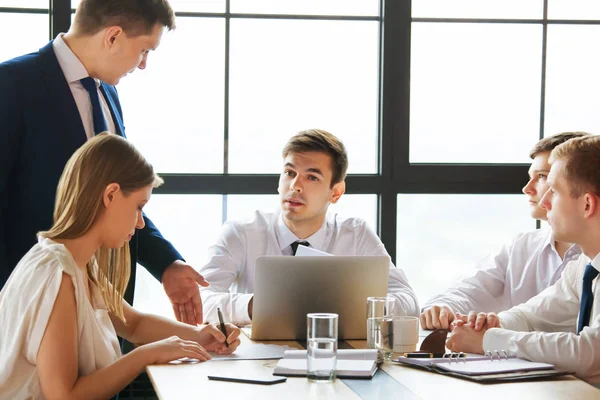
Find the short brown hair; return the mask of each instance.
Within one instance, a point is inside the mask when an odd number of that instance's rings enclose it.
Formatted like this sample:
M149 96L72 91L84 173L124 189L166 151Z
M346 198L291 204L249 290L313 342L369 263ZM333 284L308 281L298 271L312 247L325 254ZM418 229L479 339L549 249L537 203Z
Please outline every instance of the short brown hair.
M575 131L573 132L564 132L560 133L541 139L533 148L530 152L529 155L531 159L534 159L538 154L546 152L551 152L555 148L561 144L571 139L586 136L590 136L590 133L584 132Z
M561 160L565 161L566 180L569 181L571 196L577 198L586 193L592 193L596 195L600 195L600 136L596 135L591 135L572 139L560 145L553 150L550 157L550 161Z
M318 152L322 152L327 154L331 157L332 169L333 173L331 182L331 186L345 180L348 164L348 156L344 144L334 135L324 130L316 129L310 129L299 132L290 139L284 147L282 152L283 158L287 157L289 153Z
M175 29L175 15L167 0L81 0L75 14L74 23L83 35L92 35L109 26L119 26L130 36L137 36L149 34L158 23L170 30Z

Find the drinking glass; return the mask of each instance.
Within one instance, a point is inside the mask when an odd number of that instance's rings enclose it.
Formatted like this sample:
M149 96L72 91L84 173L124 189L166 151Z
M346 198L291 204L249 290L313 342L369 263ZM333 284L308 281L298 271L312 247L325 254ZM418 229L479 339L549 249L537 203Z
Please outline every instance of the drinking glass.
M309 313L307 316L307 376L309 380L317 382L332 382L335 378L337 351L338 325L338 314L330 313Z
M390 297L367 297L367 336L367 348L371 349L375 348L375 338L378 333L378 328L375 322L376 318L387 316L392 314L392 308L394 303L394 299Z

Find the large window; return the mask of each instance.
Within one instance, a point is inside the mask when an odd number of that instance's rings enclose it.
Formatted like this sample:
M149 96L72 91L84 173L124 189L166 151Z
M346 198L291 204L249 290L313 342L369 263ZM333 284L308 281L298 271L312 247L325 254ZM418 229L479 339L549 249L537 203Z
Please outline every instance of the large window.
M378 232L395 262L404 268L422 303L431 295L468 273L478 261L518 232L536 227L525 211L525 199L520 191L527 179L528 151L539 138L564 130L600 131L597 94L600 89L595 44L600 37L600 6L590 0L424 0L402 1L364 0L170 0L177 13L177 30L164 35L160 49L151 53L146 71L136 71L119 85L128 137L143 151L166 181L148 205L148 214L194 266L200 268L224 220L250 217L253 209L273 210L277 205L276 187L281 164L281 147L293 133L313 126L329 130L346 142L351 160L346 194L332 210L365 218ZM7 41L0 49L0 60L40 48L49 37L66 30L78 0L51 0L49 15L47 1L0 0L0 31L6 38L19 31L19 40ZM139 284L136 299L150 307L154 293L161 292L158 282Z
M529 216L529 207L523 195L401 194L398 198L398 210L397 265L403 267L413 288L418 294L422 306L432 296L441 292L461 279L472 274L477 264L489 262L489 258L481 259L487 254L496 254L504 244L510 243L512 237L517 233L535 229L535 223Z
M468 274L489 253L494 253L517 232L534 228L533 221L528 217L524 197L516 193L526 181L525 171L529 150L540 138L563 131L584 130L596 133L600 131L600 121L594 112L598 105L595 94L600 87L595 68L599 58L592 49L596 38L600 38L600 7L593 1L525 0L498 1L454 0L413 0L411 9L410 40L410 102L408 118L398 118L410 140L401 140L404 145L409 144L408 164L396 160L397 171L410 170L417 194L403 194L399 188L397 218L397 262L403 264L422 304L434 295ZM408 12L406 8L398 7L398 15ZM430 178L428 186L421 182L424 178Z
M3 39L0 48L0 62L28 53L36 51L48 41L50 36L50 27L48 0L0 0L0 35ZM22 28L27 26L27 30Z
M537 24L457 23L414 22L412 26L410 125L410 162L486 163L527 162L528 150L539 136L540 89L542 70L542 26Z

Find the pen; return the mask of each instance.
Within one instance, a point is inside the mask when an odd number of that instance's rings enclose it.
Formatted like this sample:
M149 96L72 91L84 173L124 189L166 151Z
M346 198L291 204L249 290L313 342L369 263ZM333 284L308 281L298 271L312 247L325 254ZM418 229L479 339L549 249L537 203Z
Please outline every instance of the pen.
M408 353L404 353L404 357L409 358L443 358L445 353L438 353L418 352L410 352Z
M229 346L227 340L227 333L226 328L224 323L222 314L220 308L217 308L219 321L220 323L220 329L225 336L226 340L225 339L225 344L228 349Z

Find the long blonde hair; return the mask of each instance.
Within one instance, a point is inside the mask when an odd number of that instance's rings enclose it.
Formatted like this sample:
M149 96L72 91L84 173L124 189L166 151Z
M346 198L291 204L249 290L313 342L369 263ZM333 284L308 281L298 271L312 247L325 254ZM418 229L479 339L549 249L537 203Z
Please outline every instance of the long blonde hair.
M50 230L38 234L49 239L75 239L87 233L98 219L104 209L103 194L107 186L112 183L117 183L125 195L150 185L157 187L163 183L162 179L154 172L153 168L133 145L122 137L106 132L97 135L82 146L72 155L65 167L58 184L54 214L54 224ZM94 254L98 267L97 274L94 268L94 259L90 260L86 267L90 279L100 288L104 300L110 312L125 322L123 307L123 296L130 277L131 266L129 244L125 243L122 247L115 249L101 248Z

